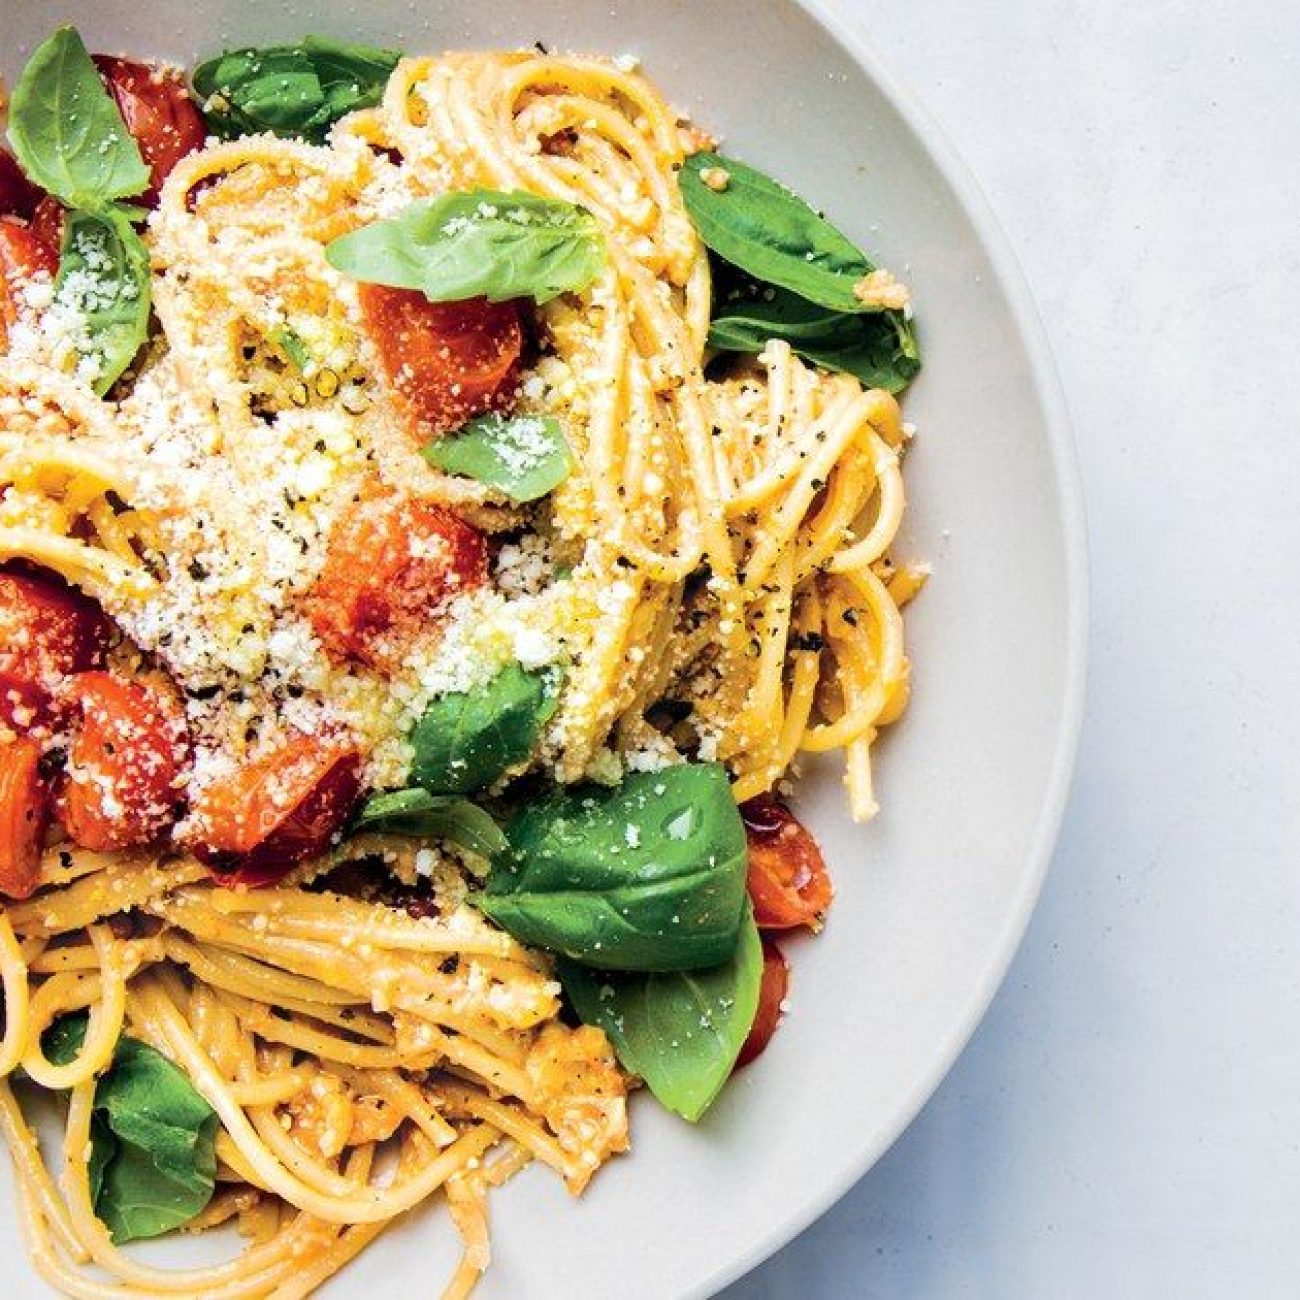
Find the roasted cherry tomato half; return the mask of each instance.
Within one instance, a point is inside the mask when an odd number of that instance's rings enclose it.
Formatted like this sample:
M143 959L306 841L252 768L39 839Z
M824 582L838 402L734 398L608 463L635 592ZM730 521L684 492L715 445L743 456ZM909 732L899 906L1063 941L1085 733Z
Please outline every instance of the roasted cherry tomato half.
M514 391L522 342L522 330L518 306L512 302L493 304L482 298L435 304L418 291L365 284L359 285L359 298L365 329L377 349L383 372L405 410L414 434L421 440L458 427L471 417L501 405Z
M68 677L102 665L111 633L111 623L92 601L51 576L47 579L9 571L0 572L0 721L20 733L47 723L58 715L60 690Z
M27 225L8 218L0 218L0 346L7 345L8 331L18 322L25 288L41 272L53 277L58 271L58 249L46 243Z
M18 737L0 743L0 895L15 899L26 898L34 891L38 880L40 858L50 811L49 794L40 772L41 748L33 739Z
M749 1033L742 1047L734 1068L739 1069L751 1062L762 1053L778 1027L782 1014L782 1005L788 993L789 969L786 960L774 941L764 936L762 943L763 965L757 1012Z
M136 201L152 206L156 204L164 180L180 159L202 147L207 133L202 117L177 71L97 53L93 60L151 174L150 186Z
M826 865L815 840L784 804L771 795L763 795L740 805L748 840L748 890L754 909L756 924L762 929L790 929L804 924L816 929L833 898L833 891Z
M297 735L270 752L206 787L195 800L190 837L196 854L214 868L221 884L254 887L273 883L295 865L325 851L344 824L360 792L361 755L344 742Z
M79 846L99 852L140 847L157 841L174 825L184 808L183 786L190 760L188 732L180 705L164 688L94 670L71 678L66 693L78 715L60 793L59 813L68 836Z
M58 200L46 194L38 201L30 220L30 230L48 249L53 251L56 263L62 246L62 241L67 210Z
M42 190L27 179L12 153L0 148L0 215L13 216L26 220L30 220L42 196Z
M324 565L305 601L306 614L330 657L336 662L357 661L385 670L400 660L410 637L429 625L430 615L450 596L483 584L487 575L487 550L481 534L444 507L375 485L340 515L330 535Z

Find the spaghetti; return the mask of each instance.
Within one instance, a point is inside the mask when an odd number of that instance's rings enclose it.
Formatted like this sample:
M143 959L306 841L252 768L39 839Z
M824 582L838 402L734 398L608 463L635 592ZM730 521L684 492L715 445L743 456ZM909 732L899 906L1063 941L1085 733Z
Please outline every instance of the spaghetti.
M677 171L705 142L643 77L611 61L530 53L456 53L398 61L378 102L342 117L323 145L259 134L205 146L174 164L147 225L155 330L131 371L103 401L92 394L84 344L33 279L0 362L0 560L53 575L95 600L119 631L97 671L151 681L184 717L183 819L162 841L85 843L51 830L30 887L0 910L0 1122L17 1171L23 1232L41 1275L70 1296L304 1297L408 1210L441 1194L464 1249L446 1296L465 1296L488 1265L487 1194L533 1159L551 1167L575 1193L627 1142L627 1080L602 1029L566 1023L551 958L518 942L470 905L484 866L475 854L380 830L317 844L269 889L228 889L211 871L260 852L244 812L217 843L225 788L305 737L326 736L345 753L306 797L270 782L272 809L312 798L318 821L349 791L401 787L413 765L412 727L435 699L480 688L511 663L547 675L549 710L530 752L492 790L529 771L566 786L697 759L725 763L737 803L770 793L805 753L842 749L852 815L873 816L872 743L908 700L901 608L925 576L889 558L903 512L904 427L893 395L808 363L775 336L753 358L718 362L709 344L713 270L677 185ZM573 469L543 505L526 506L488 482L434 468L411 435L409 375L386 373L362 287L330 265L328 244L433 195L478 190L535 195L594 215L607 257L590 286L536 306L513 378L512 410L562 423ZM252 1244L225 1264L171 1274L124 1254L97 1215L92 1143L97 1089L124 1034L174 1062L217 1117L215 1193L190 1229L234 1221ZM405 558L399 587L432 555L458 563L435 618L401 637L398 610L381 654L331 655L303 600L321 581L354 512L401 496L400 516L433 529ZM12 757L29 734L103 815L105 768L78 754L67 717L13 707L8 722ZM47 1168L11 1080L20 1068L30 1082L69 1098L61 1167ZM54 1061L43 1046L53 1025L88 1012L83 1042L71 1059Z

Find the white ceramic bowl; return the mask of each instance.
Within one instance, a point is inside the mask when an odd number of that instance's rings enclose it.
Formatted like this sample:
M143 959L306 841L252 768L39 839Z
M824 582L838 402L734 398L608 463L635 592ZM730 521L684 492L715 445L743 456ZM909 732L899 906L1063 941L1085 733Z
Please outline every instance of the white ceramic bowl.
M635 1153L610 1165L576 1205L546 1171L531 1170L493 1199L493 1268L479 1294L491 1297L618 1297L623 1300L706 1295L758 1263L828 1207L878 1158L929 1096L980 1019L1012 956L1037 895L1063 808L1080 715L1086 602L1082 517L1066 422L1044 343L1015 264L981 198L936 132L848 33L785 0L523 0L457 4L444 0L317 1L163 0L6 0L3 70L8 78L55 22L77 21L90 48L192 62L195 55L319 30L414 51L544 42L553 49L636 53L677 104L723 135L726 149L792 184L913 286L927 366L904 404L919 433L906 465L910 507L900 552L933 561L934 579L907 615L916 690L909 714L879 747L880 818L864 829L846 819L834 763L811 773L798 802L828 853L839 891L831 922L820 939L788 945L794 966L790 1016L760 1063L742 1073L701 1127L688 1127L643 1098L634 1109ZM429 1296L454 1257L446 1219L434 1211L389 1232L327 1289L332 1297ZM7 1298L46 1294L22 1261L7 1185L0 1193L0 1254ZM210 1245L186 1241L164 1248L164 1259L209 1253Z

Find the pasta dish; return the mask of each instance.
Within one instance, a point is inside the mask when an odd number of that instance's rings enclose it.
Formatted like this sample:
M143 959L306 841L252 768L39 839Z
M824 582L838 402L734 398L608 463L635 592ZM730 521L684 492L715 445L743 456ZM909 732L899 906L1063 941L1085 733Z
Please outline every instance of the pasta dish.
M821 926L833 892L819 849L785 803L803 755L840 750L852 816L873 816L872 744L909 695L901 610L926 572L889 554L904 508L900 393L920 367L907 290L804 201L674 112L632 60L521 51L412 56L308 35L296 44L225 52L182 71L96 53L65 26L36 50L7 96L8 149L0 155L0 1107L28 1250L39 1274L68 1296L305 1297L414 1206L440 1199L463 1244L445 1296L466 1296L489 1264L488 1194L534 1160L578 1192L628 1141L628 1091L640 1086L693 1122L776 1030L790 974L777 935ZM175 1272L156 1267L127 1243L225 1224L245 1238L225 1263ZM58 1113L63 1136L45 1152L36 1139L41 1107Z

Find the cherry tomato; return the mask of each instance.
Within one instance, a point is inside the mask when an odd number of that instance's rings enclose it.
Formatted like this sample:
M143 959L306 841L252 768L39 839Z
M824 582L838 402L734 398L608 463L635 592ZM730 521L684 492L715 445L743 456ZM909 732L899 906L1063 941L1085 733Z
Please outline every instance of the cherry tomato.
M60 202L52 196L46 195L38 201L30 220L30 231L48 248L54 252L56 259L61 248L66 214L66 210Z
M6 343L9 329L18 321L23 290L38 273L43 272L53 277L58 270L58 252L43 241L28 226L6 218L0 218L0 344Z
M259 759L241 767L227 780L215 782L200 792L193 811L191 840L195 853L215 869L221 884L254 887L273 883L296 864L323 852L345 822L360 791L360 754L345 742L297 735Z
M33 739L18 737L0 745L0 893L10 898L27 898L36 887L41 853L50 810L48 793L39 771L41 748Z
M12 153L0 148L0 215L14 216L27 220L31 218L42 195L42 191L25 176Z
M178 72L98 53L93 60L151 174L150 186L136 201L149 206L156 205L162 184L177 162L203 145L207 132L201 116Z
M748 1035L742 1047L734 1068L739 1069L751 1062L762 1053L778 1027L782 1014L782 1005L788 992L789 970L786 960L774 941L764 937L762 942L763 952L763 967L756 1015Z
M102 665L111 632L111 623L95 604L81 594L55 580L14 572L0 572L0 721L20 732L48 723L59 714L59 691L67 677Z
M788 929L803 925L817 928L834 895L823 857L812 835L803 827L785 805L771 795L762 795L741 805L741 814L746 826L748 846L748 888L758 926L764 929Z
M324 565L304 603L309 620L333 661L357 660L382 670L393 665L411 636L429 624L430 614L452 594L483 584L487 575L487 553L482 535L446 508L375 485L340 515L331 532Z
M66 693L81 715L69 749L66 776L61 790L60 815L70 839L87 850L106 851L138 847L157 841L176 821L183 807L182 784L190 761L187 729L179 706L160 689L95 670L72 677Z
M405 408L414 433L422 439L460 426L473 416L500 405L513 391L522 343L522 330L518 306L512 302L492 304L482 297L451 303L432 303L419 292L362 283L358 290L365 328L378 350L382 369Z

